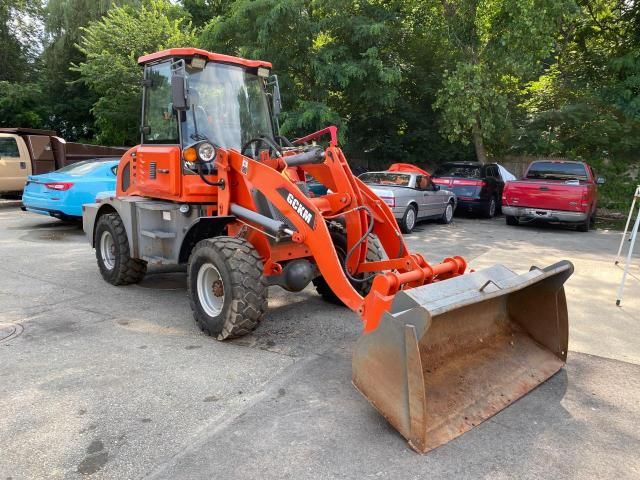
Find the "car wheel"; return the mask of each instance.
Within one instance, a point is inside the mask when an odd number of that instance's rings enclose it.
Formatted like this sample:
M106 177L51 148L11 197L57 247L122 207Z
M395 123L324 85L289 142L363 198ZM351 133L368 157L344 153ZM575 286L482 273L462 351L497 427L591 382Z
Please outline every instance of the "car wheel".
M505 218L506 224L510 226L518 226L519 224L518 218L514 216L506 215Z
M453 217L454 211L454 206L452 202L449 202L446 206L442 216L439 221L439 223L446 224L452 223L451 222Z
M577 225L577 231L584 232L588 232L591 226L592 222L591 218L592 216L593 215L589 214L586 220L583 222Z
M417 209L413 206L409 206L406 211L400 223L400 227L402 232L406 234L411 233L415 226L417 217Z
M495 216L497 207L497 203L494 197L492 197L489 202L489 204L485 208L483 212L483 216L486 218L492 218Z
M100 272L105 281L113 285L126 285L140 282L145 276L147 268L147 262L139 259L131 258L129 244L125 228L120 217L117 213L110 213L101 216L97 222L95 230L94 243L96 250L96 257Z

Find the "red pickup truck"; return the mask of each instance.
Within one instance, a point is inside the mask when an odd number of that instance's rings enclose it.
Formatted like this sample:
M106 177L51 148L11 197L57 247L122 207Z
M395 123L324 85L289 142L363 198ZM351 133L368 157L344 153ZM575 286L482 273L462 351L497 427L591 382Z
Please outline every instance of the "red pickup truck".
M596 177L591 167L584 162L572 161L538 160L530 164L522 180L506 182L502 196L502 209L508 225L516 225L536 220L551 222L575 224L578 231L588 231L594 222L597 205L597 185L605 183L604 177Z

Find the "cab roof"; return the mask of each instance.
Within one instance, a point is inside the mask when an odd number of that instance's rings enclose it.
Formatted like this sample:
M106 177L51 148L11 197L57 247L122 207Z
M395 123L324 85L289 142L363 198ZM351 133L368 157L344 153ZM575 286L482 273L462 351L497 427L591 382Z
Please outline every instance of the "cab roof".
M189 57L198 56L207 58L211 61L238 65L251 68L262 67L272 69L272 63L259 60L251 60L233 56L215 53L200 49L188 47L189 48L176 48L168 49L139 57L138 64L144 64L153 61L174 57Z

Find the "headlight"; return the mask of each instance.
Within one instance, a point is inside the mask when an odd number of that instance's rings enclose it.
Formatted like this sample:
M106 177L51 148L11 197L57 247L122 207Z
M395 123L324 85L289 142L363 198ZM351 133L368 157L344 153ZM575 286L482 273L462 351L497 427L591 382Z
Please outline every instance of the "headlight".
M216 153L216 149L210 142L204 142L197 146L198 152L198 156L201 161L207 163L211 162L215 159Z

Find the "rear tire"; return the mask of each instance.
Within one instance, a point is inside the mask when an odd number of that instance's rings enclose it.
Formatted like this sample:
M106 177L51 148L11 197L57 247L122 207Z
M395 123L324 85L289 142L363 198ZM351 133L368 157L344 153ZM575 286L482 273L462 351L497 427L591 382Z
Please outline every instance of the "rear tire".
M110 213L101 216L97 221L94 236L94 242L97 261L101 274L105 281L113 285L124 285L138 283L144 278L147 268L147 262L130 257L130 248L124 224L117 213Z
M326 302L344 306L344 304L334 292L323 277L319 276L314 279L313 282L317 292ZM346 255L346 250L347 244L346 235L343 230L331 230L331 236L340 262L343 263ZM370 235L367 244L367 253L366 258L367 262L379 261L383 259L383 250L377 237ZM363 297L369 293L373 280L373 276L365 282L356 282L350 281L355 290ZM369 271L366 275L372 275Z
M439 219L439 223L444 224L450 224L453 218L454 210L454 206L453 202L449 202L445 208L445 212L444 210L442 217Z
M400 222L400 228L403 233L408 234L412 232L416 224L417 220L417 210L414 206L410 205L405 212L403 217Z
M583 222L577 225L577 231L582 232L588 232L592 224L592 219L591 221L592 216L593 215L589 214L586 220Z
M261 320L267 307L268 284L263 274L263 264L260 256L253 246L246 239L222 236L200 241L194 248L189 259L187 280L190 303L196 323L203 332L220 340L235 338L248 334L256 328Z
M486 218L491 218L495 217L497 208L497 202L496 200L493 196L490 200L488 205L484 208L482 212L482 216Z
M505 218L506 224L510 226L518 226L519 224L517 217L508 215L506 215Z

